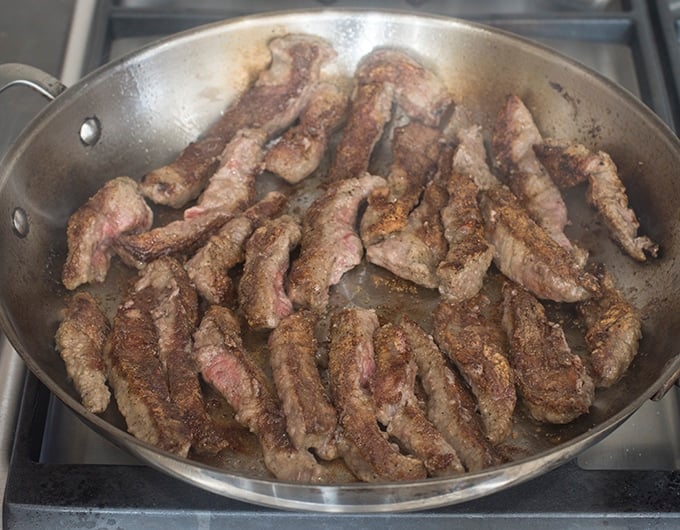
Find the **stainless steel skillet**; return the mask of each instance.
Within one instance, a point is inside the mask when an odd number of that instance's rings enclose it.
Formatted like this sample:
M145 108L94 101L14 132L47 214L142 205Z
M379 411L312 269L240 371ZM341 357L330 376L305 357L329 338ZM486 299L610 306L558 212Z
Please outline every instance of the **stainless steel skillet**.
M226 496L277 507L325 511L361 512L423 509L480 497L550 470L599 440L675 377L680 364L676 345L680 336L680 286L678 258L680 187L676 174L680 165L680 141L654 114L630 94L579 65L540 46L500 31L452 19L387 12L323 10L247 17L204 27L166 39L99 69L56 97L25 130L0 164L0 313L1 327L29 367L45 385L97 431L151 465L191 483ZM625 257L592 222L590 211L573 197L568 197L573 235L586 243L596 259L606 262L627 295L643 313L643 336L639 354L625 379L612 389L600 392L590 414L567 426L535 429L522 423L517 427L530 455L500 467L457 477L396 484L342 483L326 487L282 483L234 458L222 468L174 457L129 436L115 408L98 417L82 408L53 345L53 338L67 295L59 280L65 253L65 226L68 216L108 179L124 174L137 178L172 159L177 152L209 126L223 108L246 87L253 74L268 62L267 43L272 37L290 32L314 33L328 39L339 52L337 73L351 73L360 58L377 46L406 46L445 80L456 102L463 102L486 129L508 93L516 93L526 101L545 135L574 139L609 152L616 161L642 223L642 230L662 245L662 257L642 266ZM95 288L113 311L119 297L115 288L127 275L123 267L115 266L106 287ZM55 95L61 89L44 78L36 83ZM367 294L360 303L373 303Z

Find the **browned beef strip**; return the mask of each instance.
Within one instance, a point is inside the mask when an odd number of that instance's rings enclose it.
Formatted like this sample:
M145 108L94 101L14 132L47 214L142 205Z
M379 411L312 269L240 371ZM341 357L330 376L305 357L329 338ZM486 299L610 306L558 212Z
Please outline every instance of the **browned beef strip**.
M109 181L68 219L67 230L68 254L62 275L62 280L65 287L71 290L84 283L105 281L113 252L111 245L123 233L135 233L149 229L153 220L152 212L140 194L138 184L128 177L119 177Z
M406 225L409 213L417 205L424 186L428 178L435 170L440 148L439 139L441 132L415 121L394 130L392 145L392 160L389 172L386 178L388 187L375 189L368 198L368 205L361 219L361 237L365 245L371 245L381 240L388 234L403 229Z
M487 239L494 247L494 261L503 274L528 289L537 297L556 301L573 302L589 298L598 288L596 278L581 269L570 252L561 247L541 228L531 219L513 194L505 186L496 186L481 193L480 207L485 224L485 232Z
M346 118L349 101L347 94L333 83L322 83L313 95L307 107L301 115L298 124L284 132L281 138L266 154L265 165L267 170L279 176L288 182L294 184L299 182L316 170L325 154L330 136L342 125Z
M472 179L479 190L485 190L500 183L491 171L487 162L487 153L482 132L481 126L477 125L472 125L467 127L460 129L456 135L458 142L454 155L452 163L452 170L462 175L465 175Z
M460 304L439 303L434 315L434 337L441 350L452 360L469 385L477 400L486 435L490 442L495 445L506 439L512 432L513 417L516 401L515 385L512 370L505 355L506 341L499 322L495 322L488 313L490 302L484 296L479 295Z
M387 428L387 433L397 439L404 448L422 460L430 476L442 476L465 472L456 452L427 418L418 403L414 390L417 368L409 342L405 332L400 326L389 323L377 329L374 335L374 343L377 368L373 377L372 387L378 420Z
M656 257L660 248L647 236L638 236L639 222L635 213L629 206L626 190L618 175L616 165L608 154L601 151L594 153L581 144L571 144L558 142L554 140L548 140L534 147L535 152L547 167L553 180L565 187L577 184L587 179L589 184L586 196L587 200L598 212L608 229L611 238L621 246L625 252L638 261L645 261L648 255Z
M584 266L587 259L586 252L572 245L564 233L564 228L568 222L566 206L557 187L534 153L533 146L542 143L543 140L530 112L519 97L510 94L496 120L492 137L492 143L497 163L503 170L511 188L534 221L540 226L562 247L573 254L580 266Z
M201 138L187 147L174 162L151 172L145 176L142 186L145 195L155 202L179 208L198 195L216 167L218 158L237 131L247 127L261 129L269 137L273 137L292 123L307 103L318 82L321 67L335 56L335 52L326 41L314 36L291 34L272 39L269 44L272 60L268 68L261 73L253 86L241 96Z
M264 373L255 363L244 348L241 337L239 323L233 312L221 306L211 306L205 314L195 335L193 354L204 379L222 395L236 412L236 419L257 436L263 451L265 466L280 480L315 483L329 482L329 474L315 459L311 453L294 447L286 431L286 423L279 400L271 390Z
M233 294L232 280L229 276L229 270L245 259L245 243L255 229L259 227L266 219L278 215L286 205L287 199L284 195L278 192L270 192L263 199L252 206L226 223L215 233L208 240L185 265L188 274L201 296L212 304L225 304Z
M362 243L354 228L359 206L372 190L379 186L385 185L385 179L365 173L361 178L341 180L330 185L326 193L313 202L304 215L300 256L293 262L289 279L289 297L296 304L310 307L317 311L323 311L326 307L329 297L329 287L339 282L343 274L360 263L363 253Z
M287 431L294 446L300 450L312 448L321 459L330 460L337 458L335 434L337 423L337 414L324 388L316 361L318 345L315 336L316 317L312 312L304 310L284 318L269 336L270 361L278 394L281 400L286 420Z
M68 376L72 381L81 398L83 406L94 413L100 413L107 409L110 399L110 392L106 384L106 370L102 356L105 339L109 331L109 323L94 297L87 292L76 292L70 299L62 320L56 333L56 346L65 364Z
M274 329L280 320L293 312L293 306L285 291L284 279L288 270L290 252L299 244L301 233L299 222L289 214L275 219L265 221L252 235L246 244L244 269L239 285L239 299L241 308L250 327L254 329Z
M104 358L108 369L109 379L119 409L127 424L128 431L136 437L161 449L186 457L191 445L191 434L177 405L171 400L166 378L159 356L158 336L151 313L153 305L153 294L149 289L129 294L116 313L104 351Z
M190 354L193 346L192 335L198 323L198 298L195 290L181 264L173 258L163 257L147 264L134 286L137 292L149 289L153 297L153 305L151 312L158 337L159 349L158 353L167 381L171 400L176 404L191 432L193 450L200 454L214 454L228 446L228 440L220 434L207 413L194 360Z
M218 210L211 210L205 214L194 218L177 220L151 230L134 235L122 235L116 241L114 247L121 259L129 265L140 268L145 264L162 256L190 253L203 245L213 233L234 217L234 213Z
M454 302L463 301L477 294L482 287L484 278L493 258L493 248L488 242L484 233L484 226L477 200L478 188L472 178L452 168L448 171L441 172L438 176L448 193L448 202L440 209L441 222L444 227L444 235L448 244L448 251L436 268L436 274L439 292L447 300Z
M382 136L385 125L390 119L392 114L393 89L392 85L378 84L369 84L356 87L352 100L348 118L342 132L342 136L336 148L334 157L327 177L330 182L351 178L359 177L368 170L373 149Z
M376 83L393 85L395 100L408 116L418 120L430 126L437 126L442 115L451 103L451 97L447 88L439 78L430 70L419 63L415 58L400 50L392 49L377 49L366 55L361 61L357 69L356 78L359 85Z
M338 449L349 469L360 479L365 481L410 480L425 478L426 471L421 461L413 457L402 455L394 445L390 444L378 427L374 402L369 390L369 386L375 370L373 335L379 324L375 311L357 308L345 308L332 315L329 336L329 372L332 398L338 411L340 427Z
M443 355L430 335L426 334L424 330L408 317L402 317L400 324L405 331L418 367L418 374L428 397L427 408L427 417L456 451L467 471L477 471L500 463L500 458L484 436L480 419L476 411L476 404L473 397L460 379L447 365Z
M502 324L508 336L510 345L508 358L515 374L519 394L532 417L539 421L560 424L568 423L588 411L593 401L595 386L580 357L572 353L566 341L562 327L558 324L549 321L541 304L534 296L517 284L507 283L503 289L503 313Z
M265 134L259 129L246 128L238 131L226 146L220 157L220 164L216 172L211 176L208 184L198 199L197 204L185 210L184 215L185 219L196 217L216 208L229 212L240 212L252 204L256 198L255 177L261 172L264 155L264 144L267 138Z
M601 285L601 296L579 303L578 310L584 319L587 329L585 338L591 352L590 359L591 373L597 387L608 387L618 382L627 370L638 351L638 343L642 335L640 317L636 309L628 302L617 288L612 276L603 265L598 265L596 273Z
M440 210L447 202L447 193L438 183L431 181L424 192L421 204L408 215L408 222L402 230L391 233L380 242L367 247L366 252L367 260L388 270L400 277L429 288L437 288L439 281L437 275L437 267L446 254L447 246L440 218Z

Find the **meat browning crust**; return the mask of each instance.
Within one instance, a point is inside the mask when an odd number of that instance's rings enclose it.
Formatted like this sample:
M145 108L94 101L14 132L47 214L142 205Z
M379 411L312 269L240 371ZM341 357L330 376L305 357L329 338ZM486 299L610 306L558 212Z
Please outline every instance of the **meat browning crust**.
M387 433L397 439L403 447L422 460L430 476L446 476L464 472L464 468L456 452L427 418L420 407L414 391L417 369L412 350L405 332L401 327L388 323L376 330L374 337L374 343L377 367L371 383L378 419L387 429Z
M426 471L421 461L415 458L401 454L397 448L388 442L378 427L375 408L369 387L375 368L373 333L378 327L378 320L374 311L357 308L345 308L333 315L329 335L329 370L332 399L338 411L340 430L338 436L338 445L340 453L350 470L360 479L366 481L413 480L426 478Z
M104 349L104 358L109 374L109 379L118 407L126 422L128 431L136 437L161 449L186 457L191 445L191 435L180 411L170 397L165 374L158 356L158 337L151 313L153 305L151 292L146 289L140 292L132 292L119 307Z
M278 394L281 399L286 421L287 431L294 446L299 450L311 448L323 460L333 460L338 456L335 435L337 423L337 414L324 388L316 361L316 356L318 347L314 329L317 319L312 312L304 310L284 318L269 336L270 361Z
M71 297L55 336L56 346L65 364L68 376L72 381L81 398L84 407L94 413L100 413L107 409L110 399L110 392L106 384L107 375L102 355L105 340L110 328L106 317L93 296L85 292L77 292Z
M263 452L265 465L278 479L297 482L324 483L330 480L329 474L308 451L295 449L286 431L286 422L279 400L272 391L264 373L251 358L243 346L238 319L231 310L220 306L211 306L204 316L194 337L195 345L193 354L204 379L222 395L236 412L236 420L257 436Z
M68 253L62 275L62 282L67 289L72 290L82 284L93 282L103 282L107 275L113 251L112 246L122 234L143 232L150 228L153 220L152 212L140 194L138 184L128 177L119 177L109 181L69 218L67 226Z
M598 265L595 273L601 283L601 295L581 303L577 306L587 328L585 338L590 351L590 363L595 384L599 387L609 387L618 382L628 369L638 350L638 343L642 336L640 316L636 310L616 287L613 277L603 265Z
M197 197L219 162L219 155L237 132L246 127L263 130L267 137L272 137L290 124L305 106L318 81L322 66L335 57L336 53L326 41L314 36L292 34L273 39L269 44L272 58L269 68L260 73L256 83L238 99L208 131L205 135L182 151L175 161L146 175L142 183L143 194L155 202L178 208Z
M588 412L594 398L595 386L580 357L572 353L567 343L561 325L548 321L543 306L528 291L515 284L507 283L503 289L503 313L502 324L508 336L510 345L509 354L510 363L515 372L518 391L530 415L538 421L559 424L567 423Z

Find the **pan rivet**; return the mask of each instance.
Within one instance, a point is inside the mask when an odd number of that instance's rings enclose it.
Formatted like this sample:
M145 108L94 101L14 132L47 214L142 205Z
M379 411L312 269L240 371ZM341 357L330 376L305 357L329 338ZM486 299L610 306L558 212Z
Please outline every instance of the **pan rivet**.
M13 210L12 216L12 220L13 230L17 236L23 238L27 236L29 231L29 223L28 216L22 208L18 207Z
M87 146L93 146L99 140L101 133L101 125L99 119L95 116L84 119L79 131L79 136L82 143Z

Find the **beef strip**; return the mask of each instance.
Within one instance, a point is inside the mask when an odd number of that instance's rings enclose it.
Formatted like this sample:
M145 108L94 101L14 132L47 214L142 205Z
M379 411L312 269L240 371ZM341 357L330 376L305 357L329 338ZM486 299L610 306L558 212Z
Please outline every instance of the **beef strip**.
M268 69L261 72L253 86L238 99L201 138L184 149L175 161L146 175L142 184L143 193L155 202L179 208L198 195L217 166L220 154L238 131L247 127L261 130L269 137L273 137L293 122L299 113L306 105L318 82L322 66L335 57L336 53L326 41L314 36L290 34L273 39L269 44L272 59Z
M337 414L324 388L316 361L318 345L315 336L316 317L312 312L304 310L282 319L269 336L270 361L278 394L281 399L286 421L287 431L294 446L300 450L312 448L319 457L329 461L337 457L335 434L337 423Z
M479 190L485 190L500 183L491 171L487 162L487 153L483 138L481 126L477 125L472 125L461 129L456 134L458 142L453 158L452 165L452 170L459 174L467 176L473 180Z
M314 483L330 482L329 473L318 463L309 451L295 449L286 431L286 421L279 401L271 389L264 373L248 354L242 343L239 322L232 311L221 306L211 306L206 312L194 337L194 357L204 379L222 395L236 412L236 420L257 436L263 452L265 465L279 480Z
M496 186L482 193L480 201L480 207L485 225L485 232L487 239L494 247L494 261L503 274L528 289L539 298L568 302L580 301L588 298L598 290L598 284L594 277L581 269L572 254L561 247L541 228L531 219L513 194L505 186Z
M354 228L359 206L375 187L386 185L382 177L366 174L358 178L347 179L331 184L324 195L315 200L304 214L300 256L293 262L289 279L289 297L296 304L310 307L316 311L323 311L328 303L330 286L339 282L343 274L360 263L363 253L363 246Z
M626 300L621 292L617 289L613 278L603 265L598 265L596 273L601 285L601 296L580 303L577 307L587 327L585 338L590 351L591 374L597 387L608 387L618 382L627 370L638 351L638 343L642 336L640 316L635 308Z
M394 99L408 116L431 126L437 126L441 117L451 103L451 96L446 86L432 71L422 65L413 57L403 51L394 49L377 49L368 54L361 60L355 76L359 85L379 83L394 85Z
M427 418L420 407L414 391L417 368L406 334L400 326L389 323L377 329L374 335L374 344L376 360L376 369L372 382L373 395L378 419L386 428L388 434L397 439L402 446L422 460L430 476L444 476L464 472L464 468L456 452Z
M434 315L434 337L441 350L452 360L476 397L487 438L492 444L496 445L506 439L512 432L514 410L516 403L516 394L513 373L505 354L506 343L501 326L488 314L490 303L486 297L479 295L460 304L439 303Z
M553 178L564 185L579 182L587 179L589 184L586 194L586 198L589 204L596 209L607 227L611 238L630 256L639 261L645 261L648 255L654 257L658 256L659 246L646 236L638 236L639 222L635 213L629 206L626 190L619 177L617 168L610 155L602 151L594 153L581 144L565 144L554 141L550 141L535 147L536 153L546 164Z
M520 98L515 95L509 95L495 122L492 137L492 143L497 164L504 172L512 191L518 196L531 217L562 247L573 254L580 266L584 266L587 259L585 251L574 246L564 234L564 227L568 224L567 209L559 190L534 153L533 146L542 143L543 140L530 112Z
M106 384L107 377L102 354L105 340L110 328L106 317L93 296L85 292L76 292L70 299L55 336L56 348L64 362L68 376L72 381L81 398L84 407L94 413L101 413L107 409L110 399L110 392Z
M261 129L246 128L238 131L226 146L220 157L220 164L217 170L210 178L207 186L198 199L197 204L184 211L185 220L204 214L208 211L216 208L229 212L240 212L252 204L256 198L255 177L261 172L264 155L264 147L267 137Z
M301 236L299 221L290 215L285 215L275 219L265 221L262 226L256 229L246 244L243 274L239 283L239 297L241 308L250 327L254 329L271 329L276 327L280 320L293 312L293 306L284 289L284 279L288 270L290 253L299 243Z
M580 357L572 353L566 341L562 327L558 324L549 321L541 304L534 296L517 284L507 283L503 288L503 311L502 324L510 342L509 361L515 373L518 392L530 415L537 421L560 424L568 423L588 411L593 401L595 386Z
M134 235L123 235L117 239L114 246L116 252L122 260L132 267L142 268L147 263L165 255L189 254L204 245L208 238L227 222L233 218L235 214L216 209L210 211L203 215L189 219L176 220L165 225Z
M500 463L500 459L484 435L480 419L475 410L476 405L473 397L460 379L447 365L443 355L430 335L426 334L424 330L408 317L403 317L399 323L406 333L418 367L418 374L428 397L427 408L427 417L455 450L467 471L477 471Z
M135 290L139 292L149 289L153 297L153 305L151 312L158 337L159 350L158 354L167 380L170 398L180 411L191 432L193 450L200 454L215 454L229 445L228 440L220 433L207 413L194 360L190 354L193 346L192 335L198 323L198 298L195 290L181 264L173 258L163 257L148 264L141 272L140 277L135 284Z
M288 129L266 155L265 162L266 169L293 184L300 182L316 170L323 158L327 148L330 137L342 124L346 118L349 102L347 94L338 87L330 83L322 83L313 95L307 107L301 115L298 124Z
M423 187L436 168L440 145L439 138L441 133L437 130L414 121L394 130L392 145L392 161L386 178L388 187L375 189L368 198L368 205L362 217L360 231L362 240L366 246L377 243L389 234L403 229L406 225L409 213L418 203Z
M444 298L452 302L459 302L475 296L481 289L485 275L492 261L494 249L487 241L484 232L484 226L477 200L478 188L471 177L454 169L455 155L450 164L445 160L441 162L438 178L448 191L448 202L440 209L441 222L444 227L444 235L448 244L448 251L436 268L436 275L439 291Z
M440 209L446 204L447 196L446 192L437 182L430 182L425 190L421 203L409 216L406 226L402 230L391 233L381 241L366 248L366 257L369 262L387 269L398 276L429 288L437 288L439 281L437 274L437 267L446 254L447 247L443 229L440 219Z
M338 437L338 449L349 469L360 479L366 481L414 480L425 478L427 471L420 460L400 453L397 447L390 444L378 426L375 407L369 388L375 369L373 334L379 325L375 311L359 308L345 308L332 315L329 336L329 373L332 399L338 411L340 429Z
M108 370L109 380L119 409L127 424L128 431L136 437L161 449L183 456L187 455L191 445L191 434L177 405L171 400L166 378L159 356L158 336L151 313L153 306L153 295L149 288L129 294L119 308L113 322L112 329L104 348L104 359Z
M149 229L153 220L152 212L140 194L138 184L128 177L118 177L109 181L69 218L67 226L68 253L62 275L62 282L67 289L72 290L82 284L93 282L103 282L107 275L113 253L111 245L123 233L135 233Z
M368 170L371 157L374 148L383 134L385 125L391 118L394 88L390 85L378 84L370 84L357 86L351 102L349 115L342 131L342 136L336 148L334 157L327 177L330 182L350 178L356 178Z
M266 219L278 215L286 205L287 199L284 195L278 192L270 192L260 201L224 224L185 264L185 268L190 278L201 296L211 304L226 304L233 294L233 288L232 281L229 275L229 270L234 267L245 259L245 243L255 229L259 227Z

